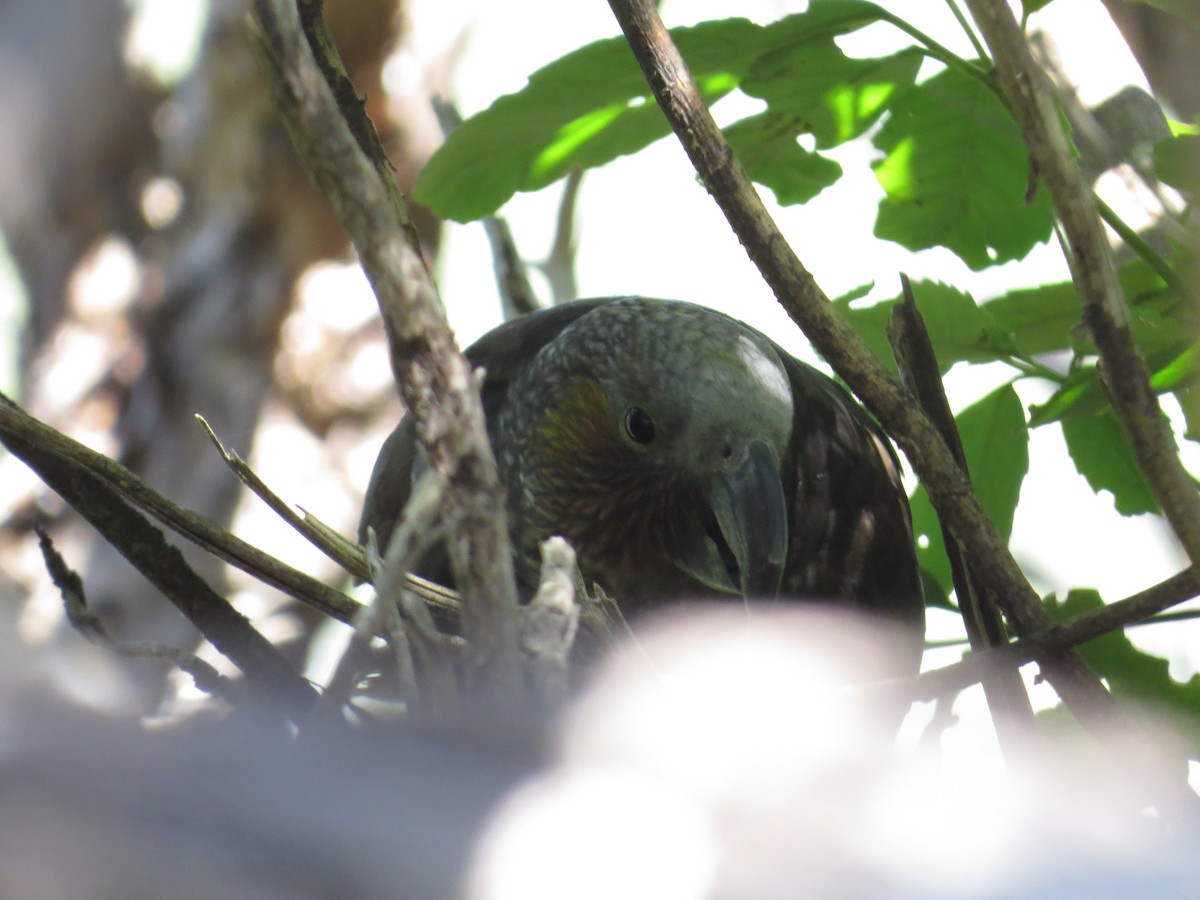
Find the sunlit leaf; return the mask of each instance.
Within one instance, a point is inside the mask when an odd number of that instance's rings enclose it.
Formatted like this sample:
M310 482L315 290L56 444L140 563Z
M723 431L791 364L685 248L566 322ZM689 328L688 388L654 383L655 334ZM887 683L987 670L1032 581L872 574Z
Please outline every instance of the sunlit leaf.
M831 38L820 38L791 46L758 59L741 85L743 92L768 102L768 110L738 122L726 129L726 136L752 179L772 189L779 203L786 205L805 203L840 177L842 168L833 161L799 146L798 137L811 134L816 148L830 147L859 136L878 119L895 93L911 86L923 57L914 49L881 59L853 59L844 55Z
M1181 387L1194 385L1200 375L1200 343L1193 343L1164 365L1156 369L1151 376L1151 386L1158 392L1172 391Z
M1038 243L1048 239L1051 228L1050 209L1044 190L1029 197L1029 163L1018 127L995 94L974 79L949 68L896 99L874 142L887 156L874 166L877 178L887 195L880 205L874 234L914 250L944 245L975 269L1023 257Z
M1045 404L1034 404L1030 410L1030 426L1035 427L1070 418L1095 415L1109 407L1108 396L1095 365L1090 363L1072 371ZM1156 393L1181 392L1195 384L1200 376L1200 345L1189 344L1177 354L1172 346L1154 349L1152 345L1145 359L1151 371L1150 385ZM1163 333L1164 328L1160 328L1156 340L1170 340L1174 345L1187 340L1186 334L1181 332Z
M725 130L726 137L751 179L770 188L781 205L801 204L815 197L820 191L836 182L843 172L841 166L831 159L803 149L797 141L797 135L792 126L769 112L739 121Z
M1036 427L1074 416L1095 414L1108 407L1108 400L1094 365L1087 365L1073 371L1045 403L1032 405L1030 409L1030 427Z
M494 212L517 191L536 190L553 182L576 166L596 166L641 149L670 131L624 38L610 38L585 46L534 72L525 88L495 101L491 107L465 121L430 160L413 191L413 197L445 218L466 222ZM762 57L808 41L854 30L881 18L880 7L860 0L819 0L806 12L763 26L741 19L724 19L672 30L672 35L707 102L712 103L734 89Z
M859 136L875 123L893 98L913 84L923 58L919 51L911 49L883 58L859 59L847 57L830 37L791 46L758 59L741 85L743 92L767 102L770 112L781 121L787 123L793 134L811 133L818 148L828 148Z

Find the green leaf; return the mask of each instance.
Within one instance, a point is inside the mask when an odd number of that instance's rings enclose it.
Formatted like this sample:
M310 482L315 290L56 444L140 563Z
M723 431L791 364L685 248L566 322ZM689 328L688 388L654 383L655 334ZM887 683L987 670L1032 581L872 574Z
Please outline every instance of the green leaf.
M1190 389L1185 389L1174 392L1184 415L1185 429L1183 435L1187 440L1200 441L1200 390Z
M1022 0L1022 7L1023 19L1048 5L1053 0Z
M983 305L997 328L1005 334L1019 355L1029 358L1056 351L1071 350L1078 355L1095 354L1095 347L1082 323L1081 303L1072 282L1060 282L1033 288L1015 290ZM1181 306L1176 310L1177 300L1167 289L1161 278L1143 260L1135 259L1123 266L1119 274L1122 287L1130 305L1130 327L1143 353L1180 352L1195 328L1180 319L1181 315L1191 315Z
M1168 713L1173 720L1183 725L1191 743L1190 753L1194 756L1200 747L1200 677L1194 676L1186 682L1179 682L1169 676L1169 662L1139 649L1129 639L1122 629L1106 634L1080 646L1078 651L1088 665L1107 682L1114 696L1132 700ZM1064 621L1105 606L1097 591L1078 588L1069 592L1065 600L1059 601L1053 596L1047 598L1046 606L1056 620Z
M1109 408L1109 401L1095 364L1087 364L1072 371L1046 403L1030 407L1030 427L1038 427L1056 421L1083 416L1093 416ZM1176 353L1173 346L1151 350L1146 359L1152 373L1150 383L1153 390L1159 394L1170 392L1182 393L1197 383L1200 373L1200 344L1188 343L1181 352ZM1184 332L1173 335L1173 343L1188 340Z
M768 111L741 121L726 129L726 136L752 179L772 189L781 205L805 203L841 176L841 168L834 162L800 147L796 140L803 134L812 134L817 148L831 147L857 137L877 121L896 92L912 86L923 57L914 48L880 59L850 59L829 37L804 41L758 59L740 86L746 94L767 101Z
M977 305L971 296L947 285L935 282L918 282L912 285L917 306L926 325L942 375L956 362L986 362L994 360L1006 339L984 308ZM886 334L886 326L899 297L866 306L855 306L856 296L832 301L851 326L887 367L894 373L896 368Z
M847 306L855 301L859 300L867 296L874 287L875 283L871 281L853 288L833 299L833 304L838 305Z
M836 182L843 172L840 165L824 156L804 150L797 142L797 135L792 126L770 112L739 121L725 130L726 137L751 179L770 188L781 205L802 204L816 196L820 191Z
M959 413L956 419L975 492L984 508L1004 539L1009 537L1023 479L1028 470L1028 438L1023 407L1013 387L1005 384ZM914 532L918 539L918 557L920 564L934 576L947 592L952 588L950 569L938 520L923 486L919 486L911 498Z
M1030 357L1065 349L1071 349L1080 352L1091 345L1082 326L1081 304L1074 286L1070 281L1031 288L1015 290L983 305L998 327L1004 332L1023 355Z
M877 121L893 98L913 84L923 59L922 53L914 47L883 58L855 59L846 56L830 36L793 45L757 59L741 86L742 92L765 101L771 113L790 126L793 135L808 133L813 134L817 148L830 148L859 136Z
M1094 491L1107 490L1112 494L1117 512L1127 516L1158 511L1158 506L1135 460L1124 432L1112 409L1105 409L1094 415L1063 419L1061 425L1068 450L1077 469L1086 479Z
M643 148L670 131L624 39L614 37L584 46L535 72L524 89L498 99L492 106L463 123L430 160L413 190L413 198L444 218L466 222L494 212L517 191L538 190L577 166L595 166ZM877 5L859 0L819 0L806 12L763 26L741 19L709 21L671 32L707 102L713 102L737 87L760 57L815 38L850 32L879 19L885 14Z
M1050 206L1043 190L1028 201L1029 165L1018 127L994 93L974 79L949 68L897 98L874 142L887 156L874 165L876 176L887 195L880 205L874 234L914 250L944 245L975 270L1025 256L1037 243L1047 240L1051 232Z
M1165 139L1156 145L1154 151L1154 172L1161 180L1193 196L1200 194L1200 135L1192 134L1182 134Z
M935 575L922 565L919 571L925 603L926 607L933 607L947 610L956 613L960 612L959 608L952 600L947 589L938 579Z
M1157 392L1174 391L1182 387L1190 387L1195 385L1200 374L1200 343L1192 343L1162 366L1153 371L1150 381L1152 388Z
M1046 403L1030 405L1030 427L1037 427L1071 417L1096 414L1108 407L1108 400L1094 365L1087 365L1072 371Z

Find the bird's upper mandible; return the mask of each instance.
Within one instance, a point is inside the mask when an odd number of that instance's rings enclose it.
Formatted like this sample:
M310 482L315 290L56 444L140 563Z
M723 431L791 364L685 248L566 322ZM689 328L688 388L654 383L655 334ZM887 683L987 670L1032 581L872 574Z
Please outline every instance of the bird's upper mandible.
M761 333L723 314L689 303L638 297L573 302L504 324L466 350L471 362L486 369L483 400L502 481L509 492L508 510L518 578L527 591L537 584L540 541L559 533L574 544L585 580L599 584L628 611L664 601L718 595L809 597L881 610L914 626L923 623L923 606L907 503L890 446L871 418L831 379L792 357ZM383 541L407 497L418 452L411 430L402 423L383 448L371 480L361 530L372 524Z

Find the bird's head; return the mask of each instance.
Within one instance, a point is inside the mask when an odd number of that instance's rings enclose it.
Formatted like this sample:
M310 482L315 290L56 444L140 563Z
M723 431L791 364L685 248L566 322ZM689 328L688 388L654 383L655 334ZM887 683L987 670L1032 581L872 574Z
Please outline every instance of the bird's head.
M540 352L515 385L501 428L509 432L501 465L514 474L516 517L527 543L558 532L574 543L585 575L615 593L640 594L691 581L720 592L767 597L778 591L787 548L787 508L779 468L792 431L792 390L777 351L761 335L720 314L688 304L630 299L610 302L580 318Z

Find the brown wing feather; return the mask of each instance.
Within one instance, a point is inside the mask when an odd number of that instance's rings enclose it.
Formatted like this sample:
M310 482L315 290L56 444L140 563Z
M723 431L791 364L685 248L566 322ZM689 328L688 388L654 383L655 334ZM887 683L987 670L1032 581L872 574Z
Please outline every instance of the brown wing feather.
M899 475L899 463L886 438L872 420L839 385L780 350L794 394L794 424L791 444L781 467L790 508L788 559L782 593L843 600L893 615L913 625L924 625L924 604L907 500Z

